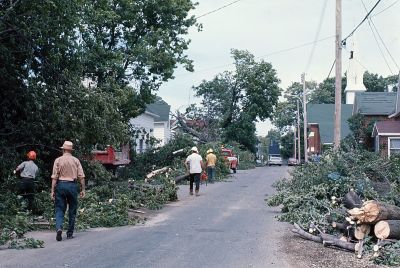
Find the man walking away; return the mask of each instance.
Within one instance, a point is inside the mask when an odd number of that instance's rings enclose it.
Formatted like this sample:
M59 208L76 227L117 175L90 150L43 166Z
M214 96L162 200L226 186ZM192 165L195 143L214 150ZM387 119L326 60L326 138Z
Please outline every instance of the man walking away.
M208 179L210 183L213 183L215 176L216 165L217 159L216 155L214 154L212 149L210 148L211 149L207 150L206 162Z
M56 237L57 242L62 240L62 233L64 217L67 205L68 203L68 222L67 239L72 239L74 230L77 207L77 201L78 195L76 182L78 178L81 186L80 198L85 198L85 176L80 162L76 157L72 156L73 147L73 143L69 141L65 141L61 149L63 149L63 155L55 160L53 167L53 171L51 176L52 180L51 197L54 202L55 199L55 206L56 228L57 232Z
M193 183L195 182L196 186L195 191L197 197L199 194L200 183L201 173L203 169L203 164L202 157L198 154L198 150L197 147L192 147L191 150L192 153L187 158L185 162L185 166L190 175L190 195L193 195Z
M34 181L36 177L38 172L38 168L34 161L36 158L36 151L29 151L27 155L28 161L23 162L14 170L14 174L20 173L19 194L23 195L28 204L28 210L32 211L33 207L34 195Z

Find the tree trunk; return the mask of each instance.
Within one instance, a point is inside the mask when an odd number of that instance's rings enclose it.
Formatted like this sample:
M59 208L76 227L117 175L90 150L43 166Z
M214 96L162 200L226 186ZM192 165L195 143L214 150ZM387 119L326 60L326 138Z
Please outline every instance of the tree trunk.
M374 230L375 236L379 239L400 239L400 220L388 220L386 221L381 221L379 222L375 225Z
M338 230L343 234L349 238L354 238L354 234L355 230L354 227L347 222L343 223L333 222L332 221L331 226L334 228Z
M359 240L361 240L365 238L365 236L366 236L370 233L371 229L370 225L366 224L362 224L358 226L357 226L354 232L354 237Z
M333 246L347 250L354 252L358 250L358 247L359 243L353 243L341 240L341 239L335 236L323 233L320 234L320 235L323 240L323 245L326 246Z
M384 220L400 220L400 207L383 203L377 201L371 200L373 201L366 201L361 208L354 208L348 211L352 219L356 220L360 223L369 223L373 224L379 221Z
M344 207L348 209L359 208L361 207L363 203L360 197L352 190L350 190L343 198L342 200Z

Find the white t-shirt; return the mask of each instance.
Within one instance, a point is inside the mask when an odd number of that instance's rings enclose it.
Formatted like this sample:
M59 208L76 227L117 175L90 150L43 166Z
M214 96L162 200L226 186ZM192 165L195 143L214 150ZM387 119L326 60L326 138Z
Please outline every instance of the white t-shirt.
M189 164L190 169L189 170L190 174L199 173L203 172L202 171L202 167L201 164L202 158L199 154L195 153L192 153L192 154L188 156L185 162Z

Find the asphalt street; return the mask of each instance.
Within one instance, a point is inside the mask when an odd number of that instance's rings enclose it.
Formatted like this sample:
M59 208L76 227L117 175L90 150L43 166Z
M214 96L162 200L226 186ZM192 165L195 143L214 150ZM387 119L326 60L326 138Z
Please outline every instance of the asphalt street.
M76 234L74 239L55 242L55 232L34 232L29 236L45 240L45 249L16 250L0 249L0 267L165 267L295 267L287 262L281 246L282 237L288 228L284 223L278 223L274 217L278 209L266 207L264 199L275 191L271 185L280 178L287 177L287 167L261 167L252 170L240 171L224 182L202 185L198 197L189 195L188 186L181 186L178 195L180 200L169 204L143 225L104 229L94 229Z

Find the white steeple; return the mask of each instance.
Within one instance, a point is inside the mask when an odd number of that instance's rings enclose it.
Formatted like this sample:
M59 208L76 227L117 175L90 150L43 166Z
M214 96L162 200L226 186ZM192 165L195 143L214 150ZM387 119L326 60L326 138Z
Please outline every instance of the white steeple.
M351 49L348 67L347 72L347 83L345 91L346 95L346 104L354 104L354 100L356 92L365 92L366 88L364 84L363 83L363 72L364 74L362 67L357 59L358 59L358 53L354 38L353 36L352 48Z

